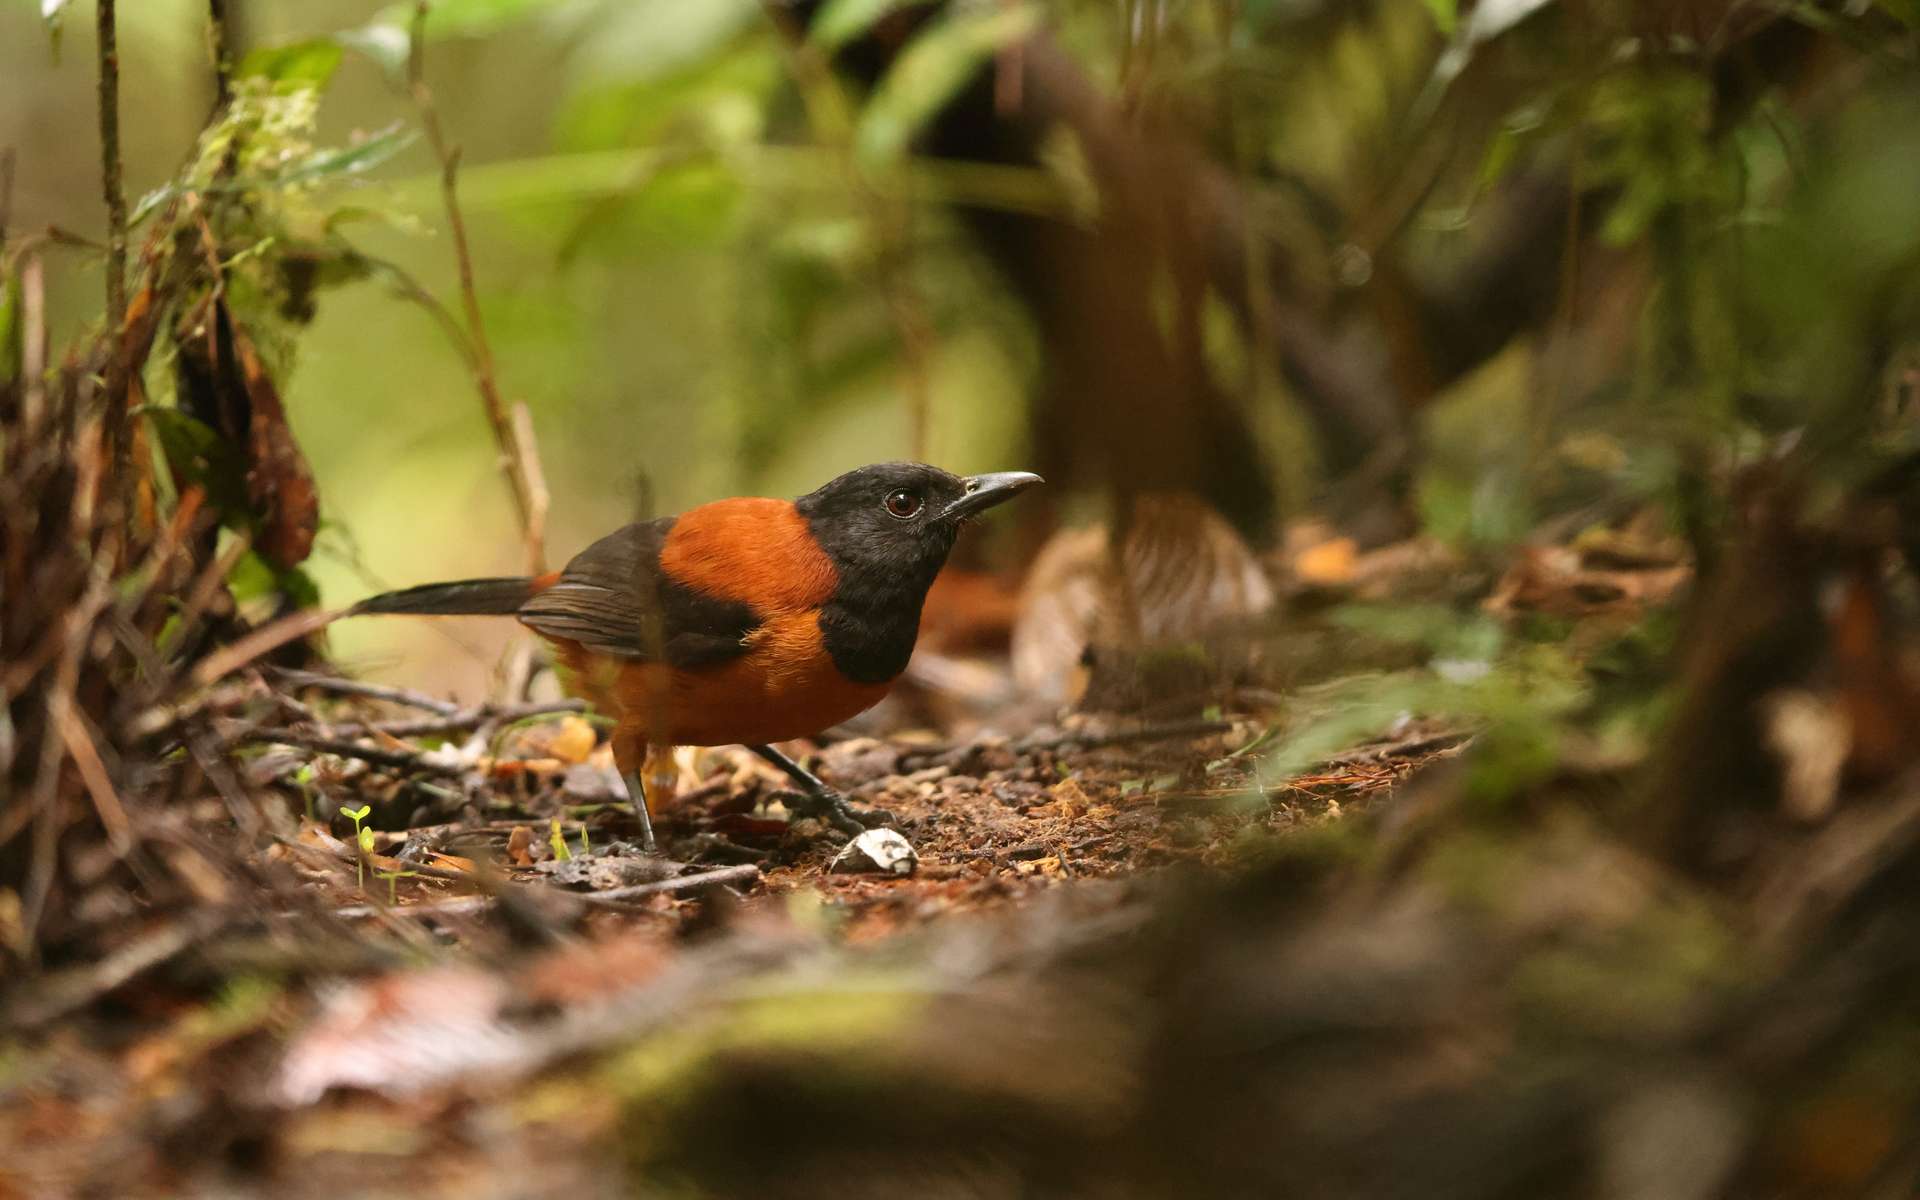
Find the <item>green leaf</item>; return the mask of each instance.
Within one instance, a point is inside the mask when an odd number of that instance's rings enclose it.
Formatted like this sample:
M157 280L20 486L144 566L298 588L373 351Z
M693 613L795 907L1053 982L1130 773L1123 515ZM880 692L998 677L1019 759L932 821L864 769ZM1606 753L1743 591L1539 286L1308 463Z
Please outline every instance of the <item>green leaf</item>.
M357 822L368 816L371 810L371 805L363 805L357 809L352 809L342 805L339 809L340 813Z
M276 577L276 587L292 604L304 608L315 608L319 606L319 591L317 585L308 573L299 567L292 567L279 572Z
M236 71L237 78L259 77L271 81L278 90L291 91L303 88L325 89L344 57L342 45L334 38L316 38L277 46L262 47L249 52L241 61Z
M356 144L320 151L310 156L297 165L277 175L272 183L282 187L344 175L362 173L387 161L413 143L417 136L400 122L396 122ZM245 190L236 184L236 190Z
M956 13L943 18L915 38L884 77L862 113L855 136L856 154L870 166L886 166L898 160L922 126L975 75L995 52L1029 34L1040 24L1040 12L1034 7L1022 6Z
M373 61L393 80L399 80L404 74L411 48L411 34L406 26L376 21L361 27L335 34L333 40L343 48L354 51Z
M1423 0L1431 13L1439 30L1443 35L1451 37L1456 30L1458 17L1457 0Z
M139 411L148 419L171 471L183 483L201 486L207 501L222 513L243 514L250 511L245 485L245 464L237 452L211 426L175 408L148 404Z
M862 35L883 17L901 6L902 0L828 0L817 13L810 28L811 41L830 53Z
M230 572L226 582L236 604L246 606L265 600L275 593L274 571L256 552L249 551L240 557Z
M388 161L414 142L418 135L397 122L354 145L319 150L267 178L258 175L233 177L226 181L190 189L202 192L229 194L296 186L366 172ZM128 220L129 228L137 227L183 191L180 184L167 184L146 194L136 204Z

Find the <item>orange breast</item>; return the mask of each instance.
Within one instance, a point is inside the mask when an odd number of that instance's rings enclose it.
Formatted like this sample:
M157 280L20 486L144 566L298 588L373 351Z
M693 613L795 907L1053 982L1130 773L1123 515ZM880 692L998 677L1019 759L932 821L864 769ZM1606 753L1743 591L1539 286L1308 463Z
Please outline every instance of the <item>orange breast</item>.
M733 498L696 507L678 516L662 547L659 562L664 576L709 595L749 602L763 617L815 608L829 601L839 581L832 561L812 535L806 520L789 501L757 498Z
M590 654L574 643L555 643L573 690L619 721L614 748L623 765L649 745L688 745L759 744L810 736L866 710L886 695L890 684L859 684L838 672L820 639L818 608L772 616L748 638L748 653L725 663L693 670L608 659Z

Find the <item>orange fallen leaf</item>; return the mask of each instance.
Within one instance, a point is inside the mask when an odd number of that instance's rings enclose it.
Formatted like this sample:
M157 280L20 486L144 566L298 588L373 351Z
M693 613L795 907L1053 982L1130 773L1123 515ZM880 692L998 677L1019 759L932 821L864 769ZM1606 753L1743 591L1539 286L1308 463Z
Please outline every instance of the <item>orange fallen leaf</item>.
M1309 547L1299 553L1293 561L1293 572L1301 581L1326 586L1348 583L1354 578L1358 554L1357 545L1351 537L1333 537Z
M436 852L428 852L433 864L449 869L471 874L478 874L477 864L472 860L461 856Z
M584 763L592 753L598 740L596 732L591 724L577 715L568 715L558 722L547 743L547 752L553 757L570 764Z

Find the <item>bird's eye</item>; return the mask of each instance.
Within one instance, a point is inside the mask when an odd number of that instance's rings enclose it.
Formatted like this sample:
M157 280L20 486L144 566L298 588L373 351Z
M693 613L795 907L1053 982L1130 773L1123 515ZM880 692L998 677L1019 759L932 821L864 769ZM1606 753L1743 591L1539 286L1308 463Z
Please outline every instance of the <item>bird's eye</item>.
M903 520L912 518L920 512L923 504L920 495L905 489L899 489L892 492L886 497L885 506L890 515Z

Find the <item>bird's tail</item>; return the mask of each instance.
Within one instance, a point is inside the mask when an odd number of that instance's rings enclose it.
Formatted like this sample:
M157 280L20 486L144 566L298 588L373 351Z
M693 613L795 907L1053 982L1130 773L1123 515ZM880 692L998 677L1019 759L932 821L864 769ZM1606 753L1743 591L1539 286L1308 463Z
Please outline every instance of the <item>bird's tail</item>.
M355 604L348 614L487 615L512 615L533 596L557 580L558 572L540 576L493 577L423 585L373 596Z

